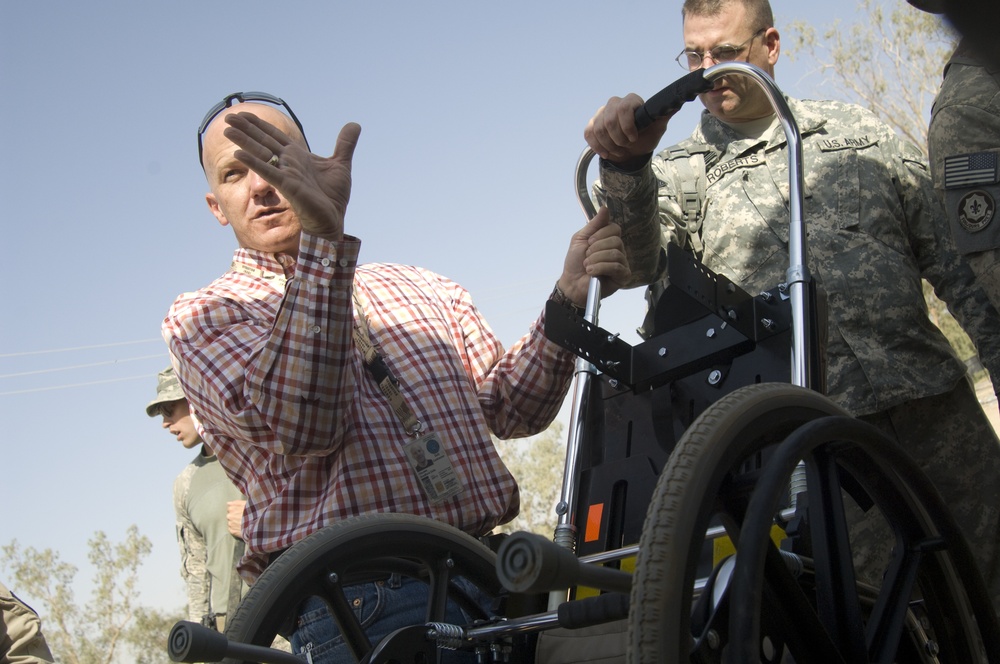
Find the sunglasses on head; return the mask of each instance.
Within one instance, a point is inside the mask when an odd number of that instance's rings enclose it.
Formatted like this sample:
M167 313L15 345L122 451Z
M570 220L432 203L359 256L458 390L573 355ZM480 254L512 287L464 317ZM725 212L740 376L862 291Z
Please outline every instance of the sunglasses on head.
M227 108L231 107L234 103L257 102L265 102L282 108L293 121L301 133L308 149L309 148L302 125L288 104L282 99L269 93L252 91L253 92L238 92L229 94L211 108L205 115L198 128L198 163L203 165L203 135L211 121Z

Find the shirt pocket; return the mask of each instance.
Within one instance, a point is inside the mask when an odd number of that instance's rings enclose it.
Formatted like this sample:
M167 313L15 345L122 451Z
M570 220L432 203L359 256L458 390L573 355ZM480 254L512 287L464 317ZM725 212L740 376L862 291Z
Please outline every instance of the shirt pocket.
M765 168L754 168L733 174L709 189L706 222L703 227L703 238L705 245L704 263L711 269L724 274L745 288L768 290L781 280L788 265L787 242L788 210L778 189L773 186Z
M909 251L905 233L904 212L893 184L893 177L885 163L876 143L861 147L842 149L828 155L829 166L820 170L820 181L825 184L814 189L804 212L807 228L812 218L815 225L824 224L827 216L834 218L831 227L841 231L848 246L872 240L895 254L906 255ZM864 236L852 239L851 235L856 233Z
M840 150L836 155L837 168L834 174L827 173L822 179L826 180L826 186L834 191L832 211L835 215L838 227L843 230L860 229L861 172L857 150Z

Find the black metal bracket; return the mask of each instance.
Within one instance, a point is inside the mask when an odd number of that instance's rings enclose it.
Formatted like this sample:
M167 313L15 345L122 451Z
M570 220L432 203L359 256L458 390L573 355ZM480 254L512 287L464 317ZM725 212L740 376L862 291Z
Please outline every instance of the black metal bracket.
M545 333L547 338L591 363L596 369L637 392L654 388L752 351L759 342L791 329L791 309L782 285L753 297L723 275L717 274L694 259L692 254L671 244L668 248L668 286L656 303L656 335L634 347L617 335L589 322L568 308L550 301L546 307Z

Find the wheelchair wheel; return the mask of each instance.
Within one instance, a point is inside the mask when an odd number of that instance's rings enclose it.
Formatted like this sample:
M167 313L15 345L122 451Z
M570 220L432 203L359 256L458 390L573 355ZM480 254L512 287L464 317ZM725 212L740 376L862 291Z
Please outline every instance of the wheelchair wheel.
M653 664L688 662L693 643L691 635L691 613L696 573L706 531L715 516L719 516L732 538L739 522L728 513L741 511L738 507L724 505L729 493L722 490L732 470L769 444L777 443L803 423L828 415L843 414L842 410L818 393L787 384L765 383L739 389L725 396L703 412L685 432L675 447L658 481L642 532L633 585L629 623L629 650L632 661Z
M630 659L634 662L676 663L694 661L779 662L789 653L800 662L889 661L938 661L929 650L944 638L949 641L947 661L976 661L982 652L968 602L978 611L990 608L983 592L967 585L976 574L966 544L944 543L957 533L943 509L936 505L923 475L893 443L865 429L820 394L787 384L760 384L734 391L706 410L681 438L662 474L644 525L634 580L629 625ZM867 588L855 583L841 489L853 496L873 500L895 531L898 551L880 588ZM814 559L798 559L808 569L795 578L768 537L776 511L787 496L788 479L799 458L807 461L808 517L803 539ZM699 598L700 613L692 618L697 563L707 528L712 521L721 522L737 547L724 597ZM917 652L908 640L897 638L905 629L921 633L928 625L938 640L922 641L928 652ZM905 610L913 594L922 598L920 620ZM841 422L832 439L807 428ZM764 453L769 456L759 471L747 472L748 464ZM953 558L929 551L946 546Z
M448 601L454 601L474 619L488 619L486 612L452 581L459 576L466 579L489 597L496 598L502 590L495 573L495 555L489 548L474 538L446 524L408 514L371 514L349 519L320 530L294 545L275 560L254 584L227 625L226 636L233 641L268 646L278 634L288 636L293 631L297 606L307 597L318 596L327 602L343 636L359 661L373 648L345 595L344 588L353 584L382 580L392 574L418 579L429 586L426 622L443 621Z

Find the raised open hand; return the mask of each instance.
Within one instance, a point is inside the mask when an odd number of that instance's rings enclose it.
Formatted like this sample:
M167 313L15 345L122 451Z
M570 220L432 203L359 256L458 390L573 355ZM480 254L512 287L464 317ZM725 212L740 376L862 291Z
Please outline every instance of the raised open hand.
M299 218L303 232L337 241L343 238L346 208L350 198L352 158L361 130L357 123L348 123L341 129L332 157L323 157L310 153L298 142L293 140L271 124L250 113L243 112L226 115L225 120L229 125L223 134L240 148L235 153L235 157L271 184L291 205Z

